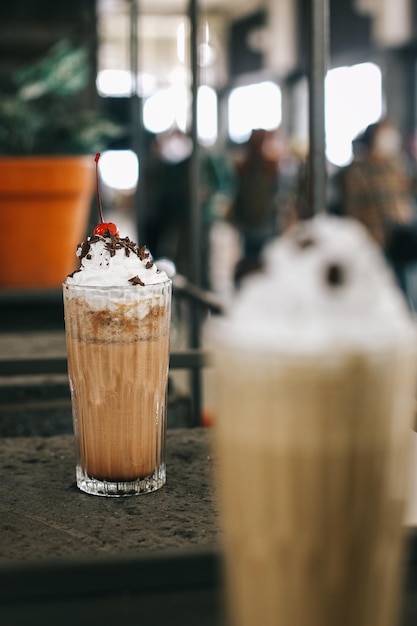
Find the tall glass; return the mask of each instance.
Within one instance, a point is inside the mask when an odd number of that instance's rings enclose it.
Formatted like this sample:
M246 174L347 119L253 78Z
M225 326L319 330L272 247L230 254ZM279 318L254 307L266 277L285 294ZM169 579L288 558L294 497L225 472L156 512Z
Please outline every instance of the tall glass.
M69 378L71 391L76 449L76 478L78 487L86 493L105 496L122 496L151 492L163 486L166 480L165 451L166 416L171 296L171 279L162 283L148 286L98 287L64 284L63 289Z
M227 341L214 347L214 364L217 404L215 440L219 460L218 477L224 540L229 612L233 626L393 626L397 617L402 566L407 475L416 378L416 352L413 344L318 355L286 355L278 350L236 346Z

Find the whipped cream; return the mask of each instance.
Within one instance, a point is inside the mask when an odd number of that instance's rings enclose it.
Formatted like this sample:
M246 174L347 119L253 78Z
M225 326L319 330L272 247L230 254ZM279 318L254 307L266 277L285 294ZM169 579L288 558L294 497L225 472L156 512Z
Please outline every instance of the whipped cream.
M401 342L416 343L416 328L404 298L396 284L393 275L379 249L360 223L351 219L320 215L295 226L286 234L270 243L264 251L264 272L247 278L222 319L215 320L212 327L213 338L224 344L297 354L333 353L339 350L358 350L391 346Z
M152 259L145 246L140 248L127 237L123 238L108 234L108 236L93 235L89 237L77 247L77 253L80 263L79 269L67 278L67 284L103 287L104 286L116 286L120 287L132 285L143 286L162 283L168 280L168 276L164 271L160 271Z

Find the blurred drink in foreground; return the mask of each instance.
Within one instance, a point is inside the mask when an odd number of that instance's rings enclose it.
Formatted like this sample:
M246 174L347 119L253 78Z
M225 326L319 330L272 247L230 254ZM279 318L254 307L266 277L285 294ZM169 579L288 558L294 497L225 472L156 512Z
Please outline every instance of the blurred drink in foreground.
M212 323L217 400L215 443L219 460L218 479L224 538L228 609L233 626L394 626L398 613L404 542L404 518L416 375L416 333L407 308L379 252L359 225L350 221L318 216L298 227L266 249L264 274L248 279L227 316Z

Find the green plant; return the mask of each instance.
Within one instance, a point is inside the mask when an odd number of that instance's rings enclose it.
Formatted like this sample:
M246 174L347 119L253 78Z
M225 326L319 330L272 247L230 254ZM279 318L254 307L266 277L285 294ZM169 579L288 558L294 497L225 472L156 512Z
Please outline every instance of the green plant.
M68 41L60 41L46 55L32 65L17 71L10 77L14 88L12 92L0 94L0 154L7 155L54 154L91 154L105 149L109 141L118 137L124 132L120 125L101 115L96 111L85 110L80 103L82 92L87 86L89 78L89 67L87 51L84 47L74 48Z

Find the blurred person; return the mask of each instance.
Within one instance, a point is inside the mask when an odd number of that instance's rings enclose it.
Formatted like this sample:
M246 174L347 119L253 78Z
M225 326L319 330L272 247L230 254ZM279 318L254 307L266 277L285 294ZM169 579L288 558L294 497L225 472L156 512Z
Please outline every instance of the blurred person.
M241 234L242 240L244 260L245 264L257 263L261 251L267 241L276 234L277 227L276 218L276 196L278 189L278 168L279 154L272 142L270 133L263 129L254 129L246 144L242 156L236 160L236 193L232 208L231 219Z
M285 232L301 219L307 215L303 211L304 199L306 192L306 156L296 143L281 135L277 140L279 148L278 177L278 190L276 199L277 213L277 229L279 235Z
M150 144L149 154L146 163L146 190L147 210L144 229L145 233L144 240L155 253L155 258L167 258L173 261L179 274L189 275L189 266L191 203L191 164L193 147L191 138L178 129L174 129L170 132L155 136ZM224 149L219 146L210 150L202 150L199 159L200 164L198 198L201 222L200 243L200 251L202 266L201 286L205 288L213 288L210 277L210 259L213 255L211 248L211 236L214 224L225 219L229 212L235 188L234 170L230 157Z
M248 274L260 270L262 262L262 250L269 240L282 234L300 219L301 189L303 182L303 162L294 146L281 131L268 131L261 129L254 129L246 145L242 156L236 159L236 194L231 213L231 223L235 225L241 237L242 255L235 267L235 283L238 288L241 280Z
M231 242L230 237L225 247L224 241L225 229L231 226L228 222L236 191L236 177L232 159L224 146L219 145L209 150L202 151L201 160L200 183L200 197L202 216L202 231L201 236L202 258L202 287L219 292L218 274L224 274L230 264L229 257L229 250L225 249L230 247Z
M155 258L168 258L173 261L179 273L187 274L188 254L189 249L188 234L191 205L190 192L190 167L193 147L191 138L176 128L168 133L156 137L152 155L152 171L147 182L147 195L152 198L152 215L149 219L147 225L148 233L153 242Z
M356 218L364 224L373 238L379 243L394 271L402 290L407 293L406 272L408 263L417 260L417 229L415 225L415 207L413 195L414 182L409 170L400 132L391 120L385 118L376 123L369 125L362 135L354 141L354 158L351 164L342 169L339 176L340 194L340 214Z

